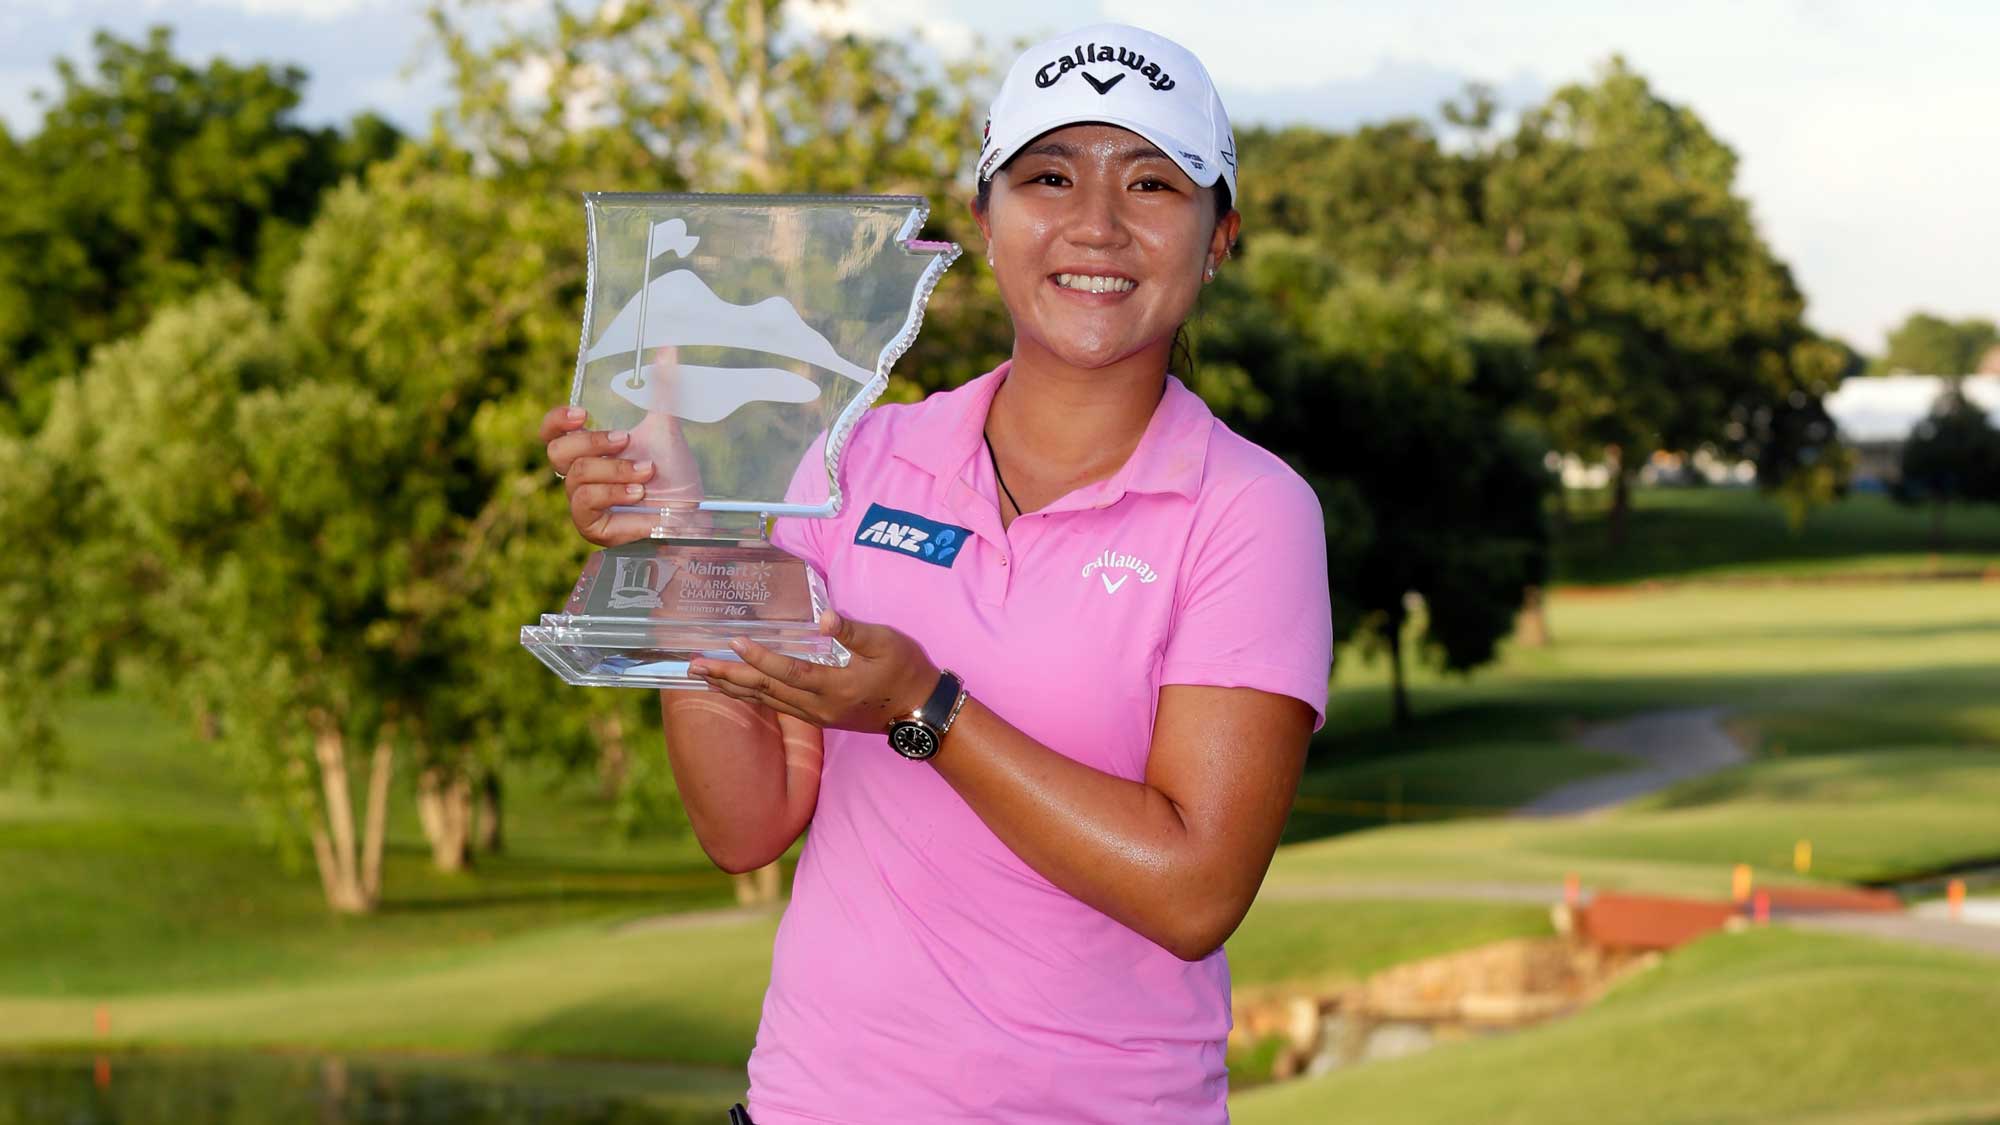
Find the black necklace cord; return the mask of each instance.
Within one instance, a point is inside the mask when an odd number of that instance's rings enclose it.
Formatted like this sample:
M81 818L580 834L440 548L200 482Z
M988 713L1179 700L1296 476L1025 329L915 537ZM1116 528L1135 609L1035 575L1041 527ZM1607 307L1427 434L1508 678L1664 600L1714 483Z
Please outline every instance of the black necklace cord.
M999 468L996 455L991 444L990 437L982 430L982 435L989 453L989 459L992 465L1000 490L1015 509L1017 516L1024 514L1023 510L1009 489Z

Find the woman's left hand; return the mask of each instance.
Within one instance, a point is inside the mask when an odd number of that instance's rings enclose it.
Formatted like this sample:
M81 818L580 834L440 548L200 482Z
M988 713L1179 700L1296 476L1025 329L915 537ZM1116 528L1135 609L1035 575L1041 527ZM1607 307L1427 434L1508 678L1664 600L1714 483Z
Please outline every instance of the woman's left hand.
M941 672L915 640L890 627L850 620L829 610L819 619L820 631L833 637L853 655L846 668L823 665L778 654L742 637L730 643L744 663L719 660L695 660L689 674L704 680L712 689L737 699L758 703L825 729L842 729L884 734L893 720L919 709L935 688Z

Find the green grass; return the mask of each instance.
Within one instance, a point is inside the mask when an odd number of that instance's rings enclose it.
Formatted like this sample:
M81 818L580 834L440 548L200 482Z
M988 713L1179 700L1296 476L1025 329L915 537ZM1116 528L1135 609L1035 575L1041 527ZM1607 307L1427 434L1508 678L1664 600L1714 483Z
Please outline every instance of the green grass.
M1252 1091L1232 1100L1232 1117L1242 1125L1349 1120L1402 1125L1436 1122L1531 1123L1820 1122L1989 1120L2000 1111L2000 978L1991 960L1841 937L1769 930L1711 937L1677 952L1576 1017L1513 1034L1443 1045L1421 1055Z
M1355 979L1399 961L1547 928L1539 907L1366 899L1369 881L1527 881L1554 888L1572 871L1589 885L1722 896L1733 862L1756 864L1761 881L1787 879L1794 841L1813 839L1816 879L1892 879L2000 852L2000 585L1942 583L1760 588L1698 585L1625 595L1559 590L1550 606L1553 647L1507 647L1498 666L1468 680L1415 672L1416 724L1400 731L1387 722L1385 669L1349 652L1272 885L1230 945L1234 979L1246 988ZM696 1086L738 1082L768 971L772 920L712 919L676 928L627 929L624 921L729 902L729 885L684 837L621 840L590 784L524 773L509 778L509 853L458 877L430 871L404 787L396 795L384 910L363 919L328 915L309 867L288 869L261 835L214 756L133 703L107 698L77 712L72 767L46 799L16 786L0 796L0 1049L89 1048L97 1004L111 1011L114 1043L151 1050L271 1048L668 1061L697 1068ZM1743 1084L1741 1120L1810 1119L1824 1106L1977 1105L2000 1092L1965 1079L1966 1051L1993 1046L1963 1013L1994 998L1968 983L1968 962L1819 935L1770 933L1697 946L1576 1021L1243 1098L1243 1120L1264 1120L1266 1098L1316 1098L1292 1120L1391 1120L1434 1095L1447 1099L1435 1120L1568 1120L1551 1100L1571 1085L1594 1097L1620 1089L1618 1066L1639 1067L1630 1087L1649 1106L1735 1104ZM1590 819L1545 822L1468 816L1523 802L1550 785L1621 765L1569 743L1582 724L1660 707L1725 704L1757 753L1752 763ZM1773 1068L1817 1075L1814 1049L1858 1071L1825 1083L1757 1078ZM1678 1065L1703 1093L1699 1103L1657 1095ZM1881 1073L1854 1044L1880 1036L1897 1074ZM1938 1040L1935 1068L1900 1045ZM1383 824L1392 802L1409 823Z
M514 937L440 963L402 962L363 972L316 975L282 983L167 991L106 1000L114 1046L210 1048L324 1048L337 1050L549 1055L658 1060L690 1065L741 1067L755 1034L775 923L766 918L646 932L620 932L600 924L575 925ZM0 1047L90 1046L96 1004L88 999L15 998L0 1001Z
M115 1047L326 1048L348 1051L439 1051L457 1054L526 1054L657 1060L693 1065L739 1066L747 1059L758 1019L776 921L770 918L700 917L679 925L622 928L582 924L493 943L444 963L410 962L283 983L166 992L105 1000ZM1261 902L1230 945L1233 976L1242 985L1301 979L1352 981L1391 964L1500 938L1548 931L1547 912L1537 908L1421 902ZM95 999L0 998L0 1048L93 1046Z
M1330 986L1353 982L1396 964L1513 937L1550 934L1550 911L1536 906L1436 901L1304 901L1267 897L1257 902L1227 946L1233 984L1239 989L1273 985Z
M1935 583L1858 587L1684 587L1639 593L1557 592L1548 609L1554 644L1541 649L1507 643L1497 666L1466 679L1416 667L1410 677L1416 721L1405 730L1391 725L1386 665L1357 650L1342 652L1327 727L1318 737L1286 839L1296 842L1387 823L1392 797L1402 805L1403 820L1480 814L1518 805L1551 785L1626 767L1624 760L1579 749L1570 742L1582 725L1660 708L1719 705L1733 709L1732 724L1760 755L1772 757L1888 750L1992 751L2000 747L2000 583Z
M1626 547L1613 551L1606 532L1608 492L1572 492L1570 525L1559 537L1554 569L1558 584L1599 584L1686 580L1802 578L1865 574L1880 576L1980 570L2000 566L2000 505L1951 508L1946 514L1943 546L1932 545L1930 511L1902 506L1881 494L1859 494L1813 511L1798 534L1791 530L1782 505L1751 488L1692 488L1635 490Z
M1597 816L1579 819L1477 819L1369 830L1285 848L1274 862L1266 885L1361 884L1379 880L1532 882L1557 887L1569 872L1595 887L1727 896L1732 864L1749 863L1763 882L1800 880L1790 869L1796 840L1813 841L1813 880L1888 881L2000 853L2000 752L1913 749L1766 760L1686 783Z
M362 919L329 914L308 861L288 867L259 828L214 753L132 701L106 697L83 705L71 726L74 748L67 771L44 797L22 786L0 789L0 985L0 995L101 996L284 982L312 976L368 972L407 960L442 964L512 935L593 920L733 902L728 879L707 863L689 838L622 840L588 785L518 773L509 784L509 853L481 858L474 874L440 875L431 865L405 788L395 794L382 912Z

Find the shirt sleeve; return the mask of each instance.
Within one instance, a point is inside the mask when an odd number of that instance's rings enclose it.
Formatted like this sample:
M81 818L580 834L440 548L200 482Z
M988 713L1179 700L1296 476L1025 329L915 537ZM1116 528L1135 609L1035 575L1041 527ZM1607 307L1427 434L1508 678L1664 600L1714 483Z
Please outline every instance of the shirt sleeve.
M824 577L828 570L828 554L825 543L826 525L834 521L828 519L779 516L774 519L770 540L779 548L808 562ZM826 433L822 433L807 450L796 468L785 494L785 502L818 505L827 501L829 492L825 461Z
M1323 515L1316 496L1303 480L1287 472L1257 478L1196 533L1198 541L1191 546L1174 622L1163 652L1162 683L1251 688L1302 699L1315 710L1315 731L1324 725L1331 663L1331 620Z

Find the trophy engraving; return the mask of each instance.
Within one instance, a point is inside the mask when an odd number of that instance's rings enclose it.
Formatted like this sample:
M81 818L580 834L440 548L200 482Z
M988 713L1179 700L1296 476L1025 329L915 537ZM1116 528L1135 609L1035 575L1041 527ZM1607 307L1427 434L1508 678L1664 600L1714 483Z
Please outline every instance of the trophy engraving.
M653 539L609 549L591 557L564 610L522 630L522 643L570 683L613 686L700 687L685 672L696 655L735 659L727 641L738 634L799 658L844 665L848 655L815 625L829 601L822 576L767 541L772 518L828 518L840 511L839 457L856 421L886 387L889 369L915 338L929 294L959 248L916 238L928 210L920 196L821 197L592 193L584 198L589 228L589 280L571 404L585 408L590 428L628 430L627 458L653 461L657 470L642 499L619 510L647 512L654 521ZM805 456L823 445L824 499L787 494Z
M661 595L676 569L676 564L667 558L629 557L617 558L616 574L609 594L608 609L642 608L653 609L663 608Z

